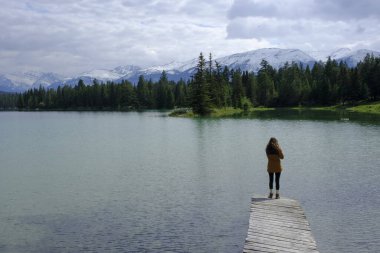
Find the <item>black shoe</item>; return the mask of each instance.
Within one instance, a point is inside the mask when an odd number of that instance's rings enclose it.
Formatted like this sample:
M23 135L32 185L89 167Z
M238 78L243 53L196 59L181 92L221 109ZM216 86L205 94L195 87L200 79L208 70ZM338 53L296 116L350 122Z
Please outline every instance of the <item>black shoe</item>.
M277 199L280 199L280 195L278 194L277 193L275 198Z
M272 199L271 198L273 197L273 193L269 193L268 198Z

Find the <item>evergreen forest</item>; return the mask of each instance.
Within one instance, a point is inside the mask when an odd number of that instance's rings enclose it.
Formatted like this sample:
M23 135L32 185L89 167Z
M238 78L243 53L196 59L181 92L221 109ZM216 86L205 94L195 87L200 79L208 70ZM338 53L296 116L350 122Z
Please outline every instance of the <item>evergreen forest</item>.
M273 107L306 106L321 106L354 103L365 100L375 101L380 99L380 59L368 54L355 68L350 68L344 63L329 59L324 63L320 62L316 63L311 67L288 63L276 70L267 61L263 60L257 73L231 69L221 66L213 60L210 53L207 61L201 52L194 74L190 80L181 80L177 82L168 80L166 73L162 72L160 79L155 82L140 76L137 85L125 80L120 83L108 82L100 83L95 79L92 85L85 85L81 79L76 86L63 86L56 89L34 88L19 94L0 93L0 108L7 109L32 110L38 109L43 110L125 110L191 108L194 113L204 115L209 113L215 108L232 107L245 109L258 106Z

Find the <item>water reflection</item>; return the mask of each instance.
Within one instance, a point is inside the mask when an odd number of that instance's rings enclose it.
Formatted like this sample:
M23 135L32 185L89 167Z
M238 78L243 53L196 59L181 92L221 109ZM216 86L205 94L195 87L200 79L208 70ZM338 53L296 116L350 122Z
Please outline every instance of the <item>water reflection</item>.
M245 112L234 116L234 118L245 118L247 119L252 118L270 120L274 119L289 120L302 120L325 121L348 121L361 123L380 124L380 115L372 114L349 112L344 110L334 111L315 110L307 109L302 110L292 109L283 109L278 109L265 111Z

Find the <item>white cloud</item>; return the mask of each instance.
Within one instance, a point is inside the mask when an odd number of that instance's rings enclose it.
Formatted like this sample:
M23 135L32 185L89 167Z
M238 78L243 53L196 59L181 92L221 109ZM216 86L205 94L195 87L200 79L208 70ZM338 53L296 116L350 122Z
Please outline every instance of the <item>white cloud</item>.
M41 0L30 1L26 0L10 1L0 0L0 73L27 70L52 71L67 74L77 73L96 68L111 68L121 65L131 64L143 66L162 64L175 60L184 61L198 56L199 52L212 52L216 57L234 53L266 47L307 48L322 48L346 46L356 47L360 46L380 50L379 23L379 4L375 1L365 1L289 0L285 1L269 0L130 0L84 0L80 1L74 0L59 1Z
M173 60L186 60L196 57L200 51L209 49L214 52L221 52L220 48L209 47L216 42L220 47L226 36L225 27L227 20L225 14L230 5L230 1L209 1L205 3L200 1L172 0L151 1L119 0L102 1L96 0L72 1L57 2L44 0L28 1L0 1L2 6L0 10L0 56L10 52L18 52L10 56L0 58L0 72L6 72L30 69L61 72L67 74L76 73L93 68L112 68L118 65L133 64L143 66L166 63Z

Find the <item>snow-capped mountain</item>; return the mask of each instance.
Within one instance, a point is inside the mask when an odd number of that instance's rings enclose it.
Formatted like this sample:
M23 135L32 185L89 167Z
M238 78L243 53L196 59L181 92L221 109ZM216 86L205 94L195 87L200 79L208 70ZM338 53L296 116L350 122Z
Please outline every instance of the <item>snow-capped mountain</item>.
M335 58L338 62L342 61L347 63L346 64L350 67L354 67L361 61L365 58L367 54L373 55L375 57L380 57L380 52L365 49L361 49L359 50L347 52L345 55L341 55L340 57Z
M20 87L13 84L13 82L4 75L0 75L0 91L7 92L20 92L26 89L26 87Z
M75 86L81 78L87 85L92 85L94 78L101 82L111 81L118 82L122 80L128 80L136 84L140 75L143 75L148 80L158 81L164 69L169 80L177 81L181 79L186 80L190 78L194 73L198 58L183 62L173 62L164 65L142 68L132 65L120 66L110 70L106 69L96 69L73 76L64 78L58 74L52 73L29 72L21 73L0 75L0 91L13 92L21 92L31 88L42 86L52 88L64 85ZM279 68L288 63L294 62L306 66L311 66L317 61L325 61L330 57L339 61L345 61L350 67L354 66L365 57L368 53L380 58L380 52L362 49L354 51L350 49L346 48L337 49L332 52L321 51L317 51L306 53L298 49L289 49L265 48L226 56L215 59L221 66L226 66L232 69L240 69L243 71L250 71L257 72L260 68L260 64L263 59L275 68Z
M124 66L119 66L112 70L112 72L117 74L121 76L126 76L131 75L136 72L141 70L142 69L138 66L132 65L126 65Z
M358 63L364 59L367 54L373 55L376 57L380 57L380 52L364 49L354 50L347 48L340 48L331 52L327 51L312 51L307 53L310 55L314 58L319 61L326 62L328 58L334 59L339 62L341 61L346 62L349 67L355 67Z
M162 71L164 71L169 74L173 74L176 72L183 72L188 70L196 66L199 59L195 58L188 61L182 62L180 62L174 61L168 64L163 65L159 66L155 66L147 68L143 70L143 73L148 74L150 74L158 72L162 73Z
M128 79L128 78L141 70L141 68L137 66L131 65L124 66L119 66L111 70L103 69L97 69L82 73L73 77L67 77L50 84L49 88L57 88L58 86L67 85L73 86L77 84L79 80L83 80L86 85L91 85L95 79L101 82L113 81L121 79Z
M332 52L327 56L325 60L329 57L332 59L339 59L344 57L348 55L353 52L351 49L347 48L341 48L339 49L338 49Z
M265 49L260 49L231 55L214 59L222 66L226 66L232 69L239 69L243 71L252 71L257 72L260 68L260 64L263 59L267 60L274 68L278 68L282 66L287 62L291 63L294 62L298 64L308 65L312 65L315 63L315 59L298 49L288 49L269 48ZM152 67L141 70L133 76L129 76L128 78L122 77L136 83L139 75L143 75L146 79L150 79L157 81L160 77L163 71L165 70L169 80L177 81L181 79L187 80L194 74L198 59L196 58L185 62L173 62L165 65Z
M332 50L334 51L328 50L309 51L307 53L312 57L318 61L326 62L330 56L331 59L337 59L347 55L348 54L352 52L352 50L348 48L339 48L337 49Z
M264 58L271 66L277 69L285 65L287 62L290 63L294 62L298 64L302 64L304 66L309 65L309 66L314 64L316 60L304 52L300 50L296 49L287 49L269 48L265 48L236 54L216 59L219 64L223 66L227 66L231 69L240 69L243 71L250 71L257 72L260 68L260 64Z
M116 67L118 68L112 70L100 69L94 70L87 72L82 73L77 77L89 77L94 78L100 80L114 80L130 74L131 73L133 73L139 70L138 66L134 69L128 72L129 71L119 71L117 70L122 69L124 70L123 67Z
M194 71L194 68L197 64L197 59L193 59L188 61L182 62L177 62L175 61L165 65L149 67L149 68L142 69L131 75L123 77L116 81L124 80L128 80L136 84L140 75L143 75L145 79L149 80L158 81L163 71L165 71L167 76L169 80L175 81L179 81L181 79L185 80L190 79Z
M10 92L18 92L23 91L27 89L33 88L37 88L40 86L47 87L53 83L60 81L63 77L58 74L49 72L49 73L40 72L32 71L28 71L30 72L15 73L0 75L0 90Z

